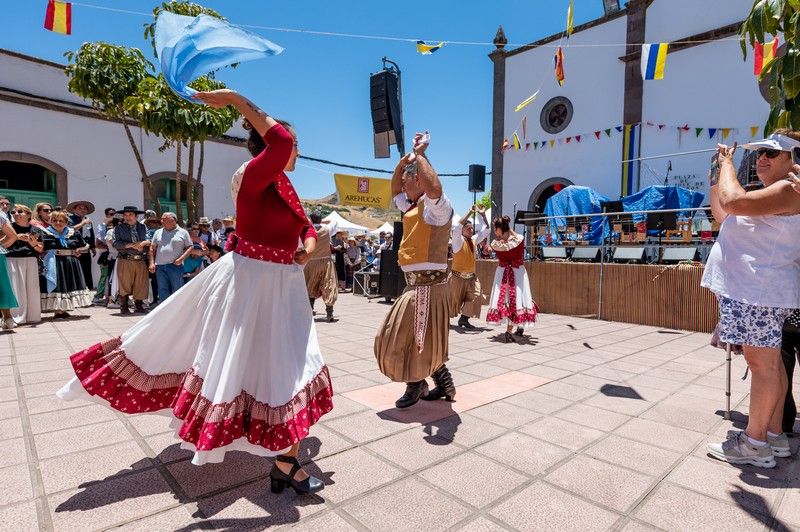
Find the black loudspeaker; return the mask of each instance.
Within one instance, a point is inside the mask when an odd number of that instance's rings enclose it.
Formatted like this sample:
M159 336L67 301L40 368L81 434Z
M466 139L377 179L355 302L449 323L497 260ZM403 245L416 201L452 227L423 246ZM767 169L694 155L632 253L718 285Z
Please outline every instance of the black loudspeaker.
M402 294L406 286L405 278L399 266L397 258L397 250L387 250L381 251L379 279L379 295L386 297L397 298Z
M613 201L601 201L600 204L602 212L609 213L621 213L624 211L623 202L619 200Z
M468 188L469 192L484 192L485 188L485 166L474 164L469 166L469 184Z
M600 247L592 247L576 246L572 254L571 260L579 262L599 262L600 258Z
M673 212L656 212L647 214L646 225L648 230L655 230L659 231L672 230L676 230L677 226L677 213Z
M405 153L404 144L402 110L400 98L400 78L399 73L393 70L384 70L370 76L370 98L374 137L374 149L376 158L389 158L389 146L395 143L401 156Z
M665 247L664 250L661 261L662 263L671 264L678 263L682 261L694 261L699 260L699 252L697 247Z
M636 263L640 264L644 262L645 251L645 247L617 247L614 251L613 258L614 262L621 263Z
M396 254L399 250L400 244L402 240L403 236L403 222L394 222L392 248L392 249Z

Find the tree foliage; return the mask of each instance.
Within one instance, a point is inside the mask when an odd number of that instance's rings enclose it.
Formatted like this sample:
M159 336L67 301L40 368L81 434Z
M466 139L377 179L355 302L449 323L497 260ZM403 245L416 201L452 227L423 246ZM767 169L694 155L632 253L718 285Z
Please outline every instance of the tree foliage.
M750 13L740 28L740 39L743 55L746 60L748 44L752 48L757 43L763 43L772 40L772 36L783 35L785 53L764 65L761 74L761 79L769 79L769 95L771 103L771 111L765 127L765 135L778 128L785 127L800 130L800 45L797 40L800 35L800 0L755 0Z

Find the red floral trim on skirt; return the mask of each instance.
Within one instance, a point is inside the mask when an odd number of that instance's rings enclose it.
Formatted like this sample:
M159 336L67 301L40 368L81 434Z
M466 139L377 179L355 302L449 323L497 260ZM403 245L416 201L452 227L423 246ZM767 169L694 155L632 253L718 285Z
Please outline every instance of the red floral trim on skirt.
M75 372L87 393L104 398L112 408L125 413L145 413L171 408L175 417L184 421L177 433L185 441L192 443L198 451L208 451L231 444L234 440L244 437L250 443L274 451L280 451L305 438L311 426L333 408L332 400L333 390L327 367L323 366L319 373L286 404L274 407L257 400L244 390L231 402L213 403L201 395L203 379L191 369L183 374L148 375L126 357L119 338L96 344L72 356L71 361Z
M231 233L226 240L226 251L232 251L246 257L259 260L283 264L293 264L295 251L272 247L248 241L242 238L235 233Z
M499 290L500 290L496 308L490 308L487 314L486 321L490 323L497 323L506 318L514 324L530 323L534 323L539 310L538 306L534 301L532 309L517 309L515 276L513 267L518 267L522 265L522 260L500 264L503 269L503 274ZM506 296L508 296L508 302L506 302Z

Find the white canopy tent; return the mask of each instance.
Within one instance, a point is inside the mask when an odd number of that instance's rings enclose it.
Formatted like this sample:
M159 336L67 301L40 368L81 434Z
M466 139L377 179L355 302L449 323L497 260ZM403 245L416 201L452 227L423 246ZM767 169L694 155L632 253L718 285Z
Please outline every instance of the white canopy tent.
M334 210L327 216L323 218L323 221L336 222L339 230L347 231L350 235L359 234L366 234L370 231L368 228L351 222L345 219Z
M370 235L378 235L382 232L387 233L385 232L392 233L394 228L392 224L388 222L383 222L385 223L378 228L369 232Z

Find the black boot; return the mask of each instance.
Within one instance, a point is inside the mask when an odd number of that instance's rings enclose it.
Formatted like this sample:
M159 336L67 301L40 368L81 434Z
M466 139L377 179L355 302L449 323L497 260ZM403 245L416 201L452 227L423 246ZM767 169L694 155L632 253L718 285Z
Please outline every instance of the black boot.
M443 365L431 375L436 385L434 389L420 398L427 401L437 400L443 398L447 401L450 402L454 401L456 390L452 377L448 369Z
M314 309L315 299L316 298L309 298L310 305L312 310L312 315L316 315L316 313Z
M468 322L469 318L465 315L462 314L459 319L457 325L464 328L468 330L476 330L477 328Z
M296 473L302 468L296 458L290 456L280 455L276 457L276 462L281 462L291 464L293 466L290 472L286 474L278 468L276 463L270 472L271 490L274 493L281 493L285 487L289 487L293 488L297 494L318 492L324 488L324 483L320 480L310 475L302 481L298 481L294 478Z
M407 383L406 392L395 402L395 406L399 409L407 408L417 403L420 397L428 393L428 386L426 380Z
M138 313L145 313L145 311L142 300L135 300L134 305L135 303L135 312Z
M522 326L518 326L514 334L517 336L523 336L524 334L524 330Z
M120 313L123 314L131 314L130 308L129 305L129 296L120 296Z
M333 306L326 306L326 317L328 322L334 322Z

